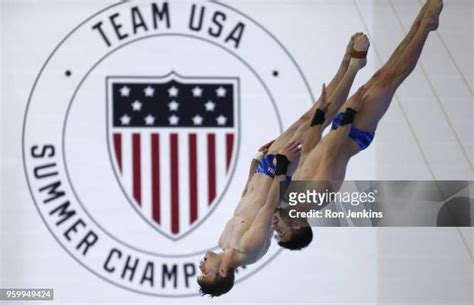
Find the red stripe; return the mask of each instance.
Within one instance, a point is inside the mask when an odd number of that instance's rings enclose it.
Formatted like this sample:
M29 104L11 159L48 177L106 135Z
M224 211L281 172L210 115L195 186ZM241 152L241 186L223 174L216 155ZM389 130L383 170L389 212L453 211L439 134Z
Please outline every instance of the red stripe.
M114 135L113 133L113 138L115 153L116 158L119 168L120 172L122 172L122 141L121 134L119 133L115 133Z
M230 134L226 134L226 171L228 171L232 157L233 148L234 140L234 134L228 133Z
M215 134L208 134L207 137L208 162L208 197L209 199L208 204L210 205L214 199L216 195L216 165L215 142Z
M178 148L178 134L175 133L170 135L170 148L171 170L171 233L175 234L179 233L179 185Z
M192 225L197 218L198 207L198 203L197 174L197 145L196 134L189 134L189 155L190 177L189 183L190 185L190 222Z
M161 218L160 211L160 158L159 153L160 149L159 142L159 134L151 134L151 159L152 167L152 216L155 221L160 225L160 216Z
M133 166L133 194L135 199L140 206L141 204L141 153L140 134L136 133L132 134Z

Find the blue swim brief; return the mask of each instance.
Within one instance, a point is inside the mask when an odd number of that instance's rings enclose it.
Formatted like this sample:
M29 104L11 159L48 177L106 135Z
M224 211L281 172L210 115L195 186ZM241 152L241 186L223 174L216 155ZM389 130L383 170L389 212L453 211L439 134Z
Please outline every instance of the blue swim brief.
M349 137L354 140L361 150L363 150L369 146L373 140L375 135L375 133L373 132L369 132L363 131L352 126L349 135ZM339 126L342 119L344 115L344 113L340 112L342 113L338 113L332 122L332 129L337 129Z

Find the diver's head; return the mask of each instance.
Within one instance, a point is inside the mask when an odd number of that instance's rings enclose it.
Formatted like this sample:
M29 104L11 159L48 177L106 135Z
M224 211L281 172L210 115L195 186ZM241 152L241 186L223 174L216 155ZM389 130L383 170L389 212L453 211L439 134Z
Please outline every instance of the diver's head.
M230 268L224 267L222 263L223 253L217 254L211 251L207 251L199 267L202 273L198 278L197 281L200 287L200 291L202 295L209 295L212 297L219 296L228 292L233 287L235 278L234 269Z
M311 242L313 238L313 233L311 228L309 224L305 218L297 218L299 219L290 218L288 214L288 210L280 208L275 210L272 222L272 227L275 231L276 235L275 235L279 245L284 248L291 250L300 250L308 246Z

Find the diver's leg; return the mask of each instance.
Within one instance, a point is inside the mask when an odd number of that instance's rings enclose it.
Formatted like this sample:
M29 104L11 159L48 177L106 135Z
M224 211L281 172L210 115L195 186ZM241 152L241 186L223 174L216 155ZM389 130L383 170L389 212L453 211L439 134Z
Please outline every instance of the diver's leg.
M419 59L425 43L430 32L437 29L440 15L443 6L441 0L430 0L426 8L426 12L421 19L420 24L416 33L402 53L392 60L396 60L396 63L389 67L384 66L366 85L366 99L354 123L354 127L364 131L371 132L375 131L378 123L385 113L390 105L393 96L396 90L414 69Z

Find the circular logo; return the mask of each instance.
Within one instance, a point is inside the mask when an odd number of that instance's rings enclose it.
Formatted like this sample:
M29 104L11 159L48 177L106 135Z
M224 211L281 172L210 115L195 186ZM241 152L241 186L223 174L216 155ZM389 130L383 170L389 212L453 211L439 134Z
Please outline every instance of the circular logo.
M312 102L312 95L301 71L284 46L257 22L233 8L218 2L196 1L192 2L140 1L117 3L93 15L78 26L57 46L40 71L31 93L25 117L23 135L23 155L27 180L38 212L54 237L73 258L93 273L112 284L140 293L158 296L192 296L198 293L197 279L199 262L206 251L218 249L217 240L240 198L248 171L249 158L260 145L282 131L281 113L291 111L292 103ZM236 275L237 282L245 279L269 263L280 251L278 245L272 245L265 257L256 263L239 269Z

